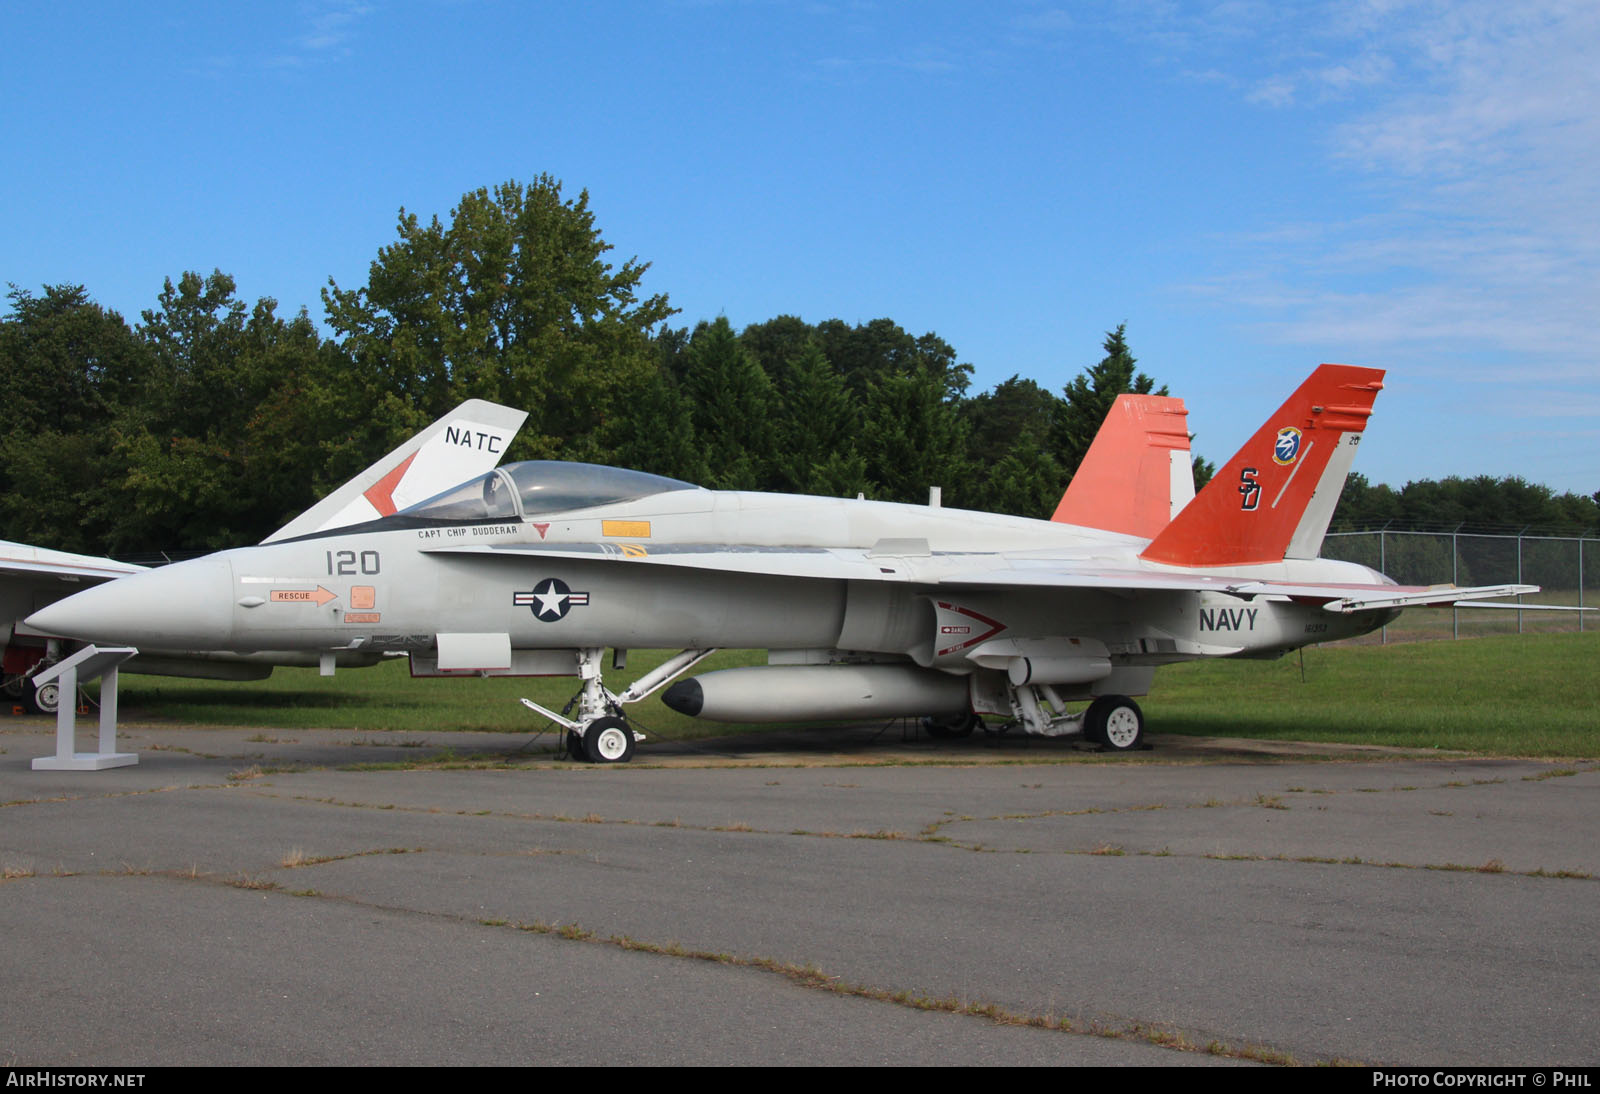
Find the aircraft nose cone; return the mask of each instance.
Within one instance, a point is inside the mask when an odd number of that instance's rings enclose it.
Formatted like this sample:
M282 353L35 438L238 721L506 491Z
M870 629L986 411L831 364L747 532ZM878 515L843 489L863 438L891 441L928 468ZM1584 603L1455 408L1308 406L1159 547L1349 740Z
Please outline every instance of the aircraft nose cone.
M89 589L45 607L25 620L28 626L49 635L150 649L225 649L231 633L234 592L231 566L225 558L210 556L115 580Z

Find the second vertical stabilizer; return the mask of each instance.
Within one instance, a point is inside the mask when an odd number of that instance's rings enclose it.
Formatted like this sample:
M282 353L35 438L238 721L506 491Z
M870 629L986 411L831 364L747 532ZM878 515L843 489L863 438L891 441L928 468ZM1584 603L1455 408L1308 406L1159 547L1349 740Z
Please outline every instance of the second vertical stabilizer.
M1140 556L1147 561L1184 566L1215 566L1278 562L1286 558L1316 558L1384 375L1383 370L1325 363L1321 364Z

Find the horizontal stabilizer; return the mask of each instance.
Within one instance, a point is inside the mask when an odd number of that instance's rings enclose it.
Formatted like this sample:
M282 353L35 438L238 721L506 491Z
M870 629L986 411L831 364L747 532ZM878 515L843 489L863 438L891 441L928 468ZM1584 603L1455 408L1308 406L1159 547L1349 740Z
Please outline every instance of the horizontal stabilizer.
M1468 609L1493 609L1518 611L1579 612L1591 612L1600 611L1598 607L1579 605L1564 605L1513 603L1506 603L1487 601L1470 601L1453 605L1453 607Z
M1513 584L1508 585L1477 587L1434 586L1422 589L1411 587L1393 586L1376 589L1372 592L1339 598L1324 605L1325 610L1346 614L1365 610L1430 606L1447 606L1463 602L1540 592L1540 586ZM1533 610L1540 606L1502 604L1462 604L1471 607L1501 607Z

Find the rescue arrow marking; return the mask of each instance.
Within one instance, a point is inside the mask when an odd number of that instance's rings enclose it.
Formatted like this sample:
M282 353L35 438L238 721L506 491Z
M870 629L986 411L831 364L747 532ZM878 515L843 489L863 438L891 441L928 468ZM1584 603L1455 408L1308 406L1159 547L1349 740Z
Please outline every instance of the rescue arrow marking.
M297 589L274 589L270 591L270 601L277 602L314 603L321 606L336 598L340 595L319 585L315 590Z

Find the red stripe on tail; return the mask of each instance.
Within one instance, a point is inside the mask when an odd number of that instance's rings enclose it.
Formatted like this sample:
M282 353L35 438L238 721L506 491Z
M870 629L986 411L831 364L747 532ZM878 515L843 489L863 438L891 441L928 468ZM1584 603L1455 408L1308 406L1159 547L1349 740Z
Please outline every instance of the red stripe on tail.
M367 489L363 495L374 507L382 517L392 515L398 510L391 496L400 483L416 456L414 451L400 464Z

